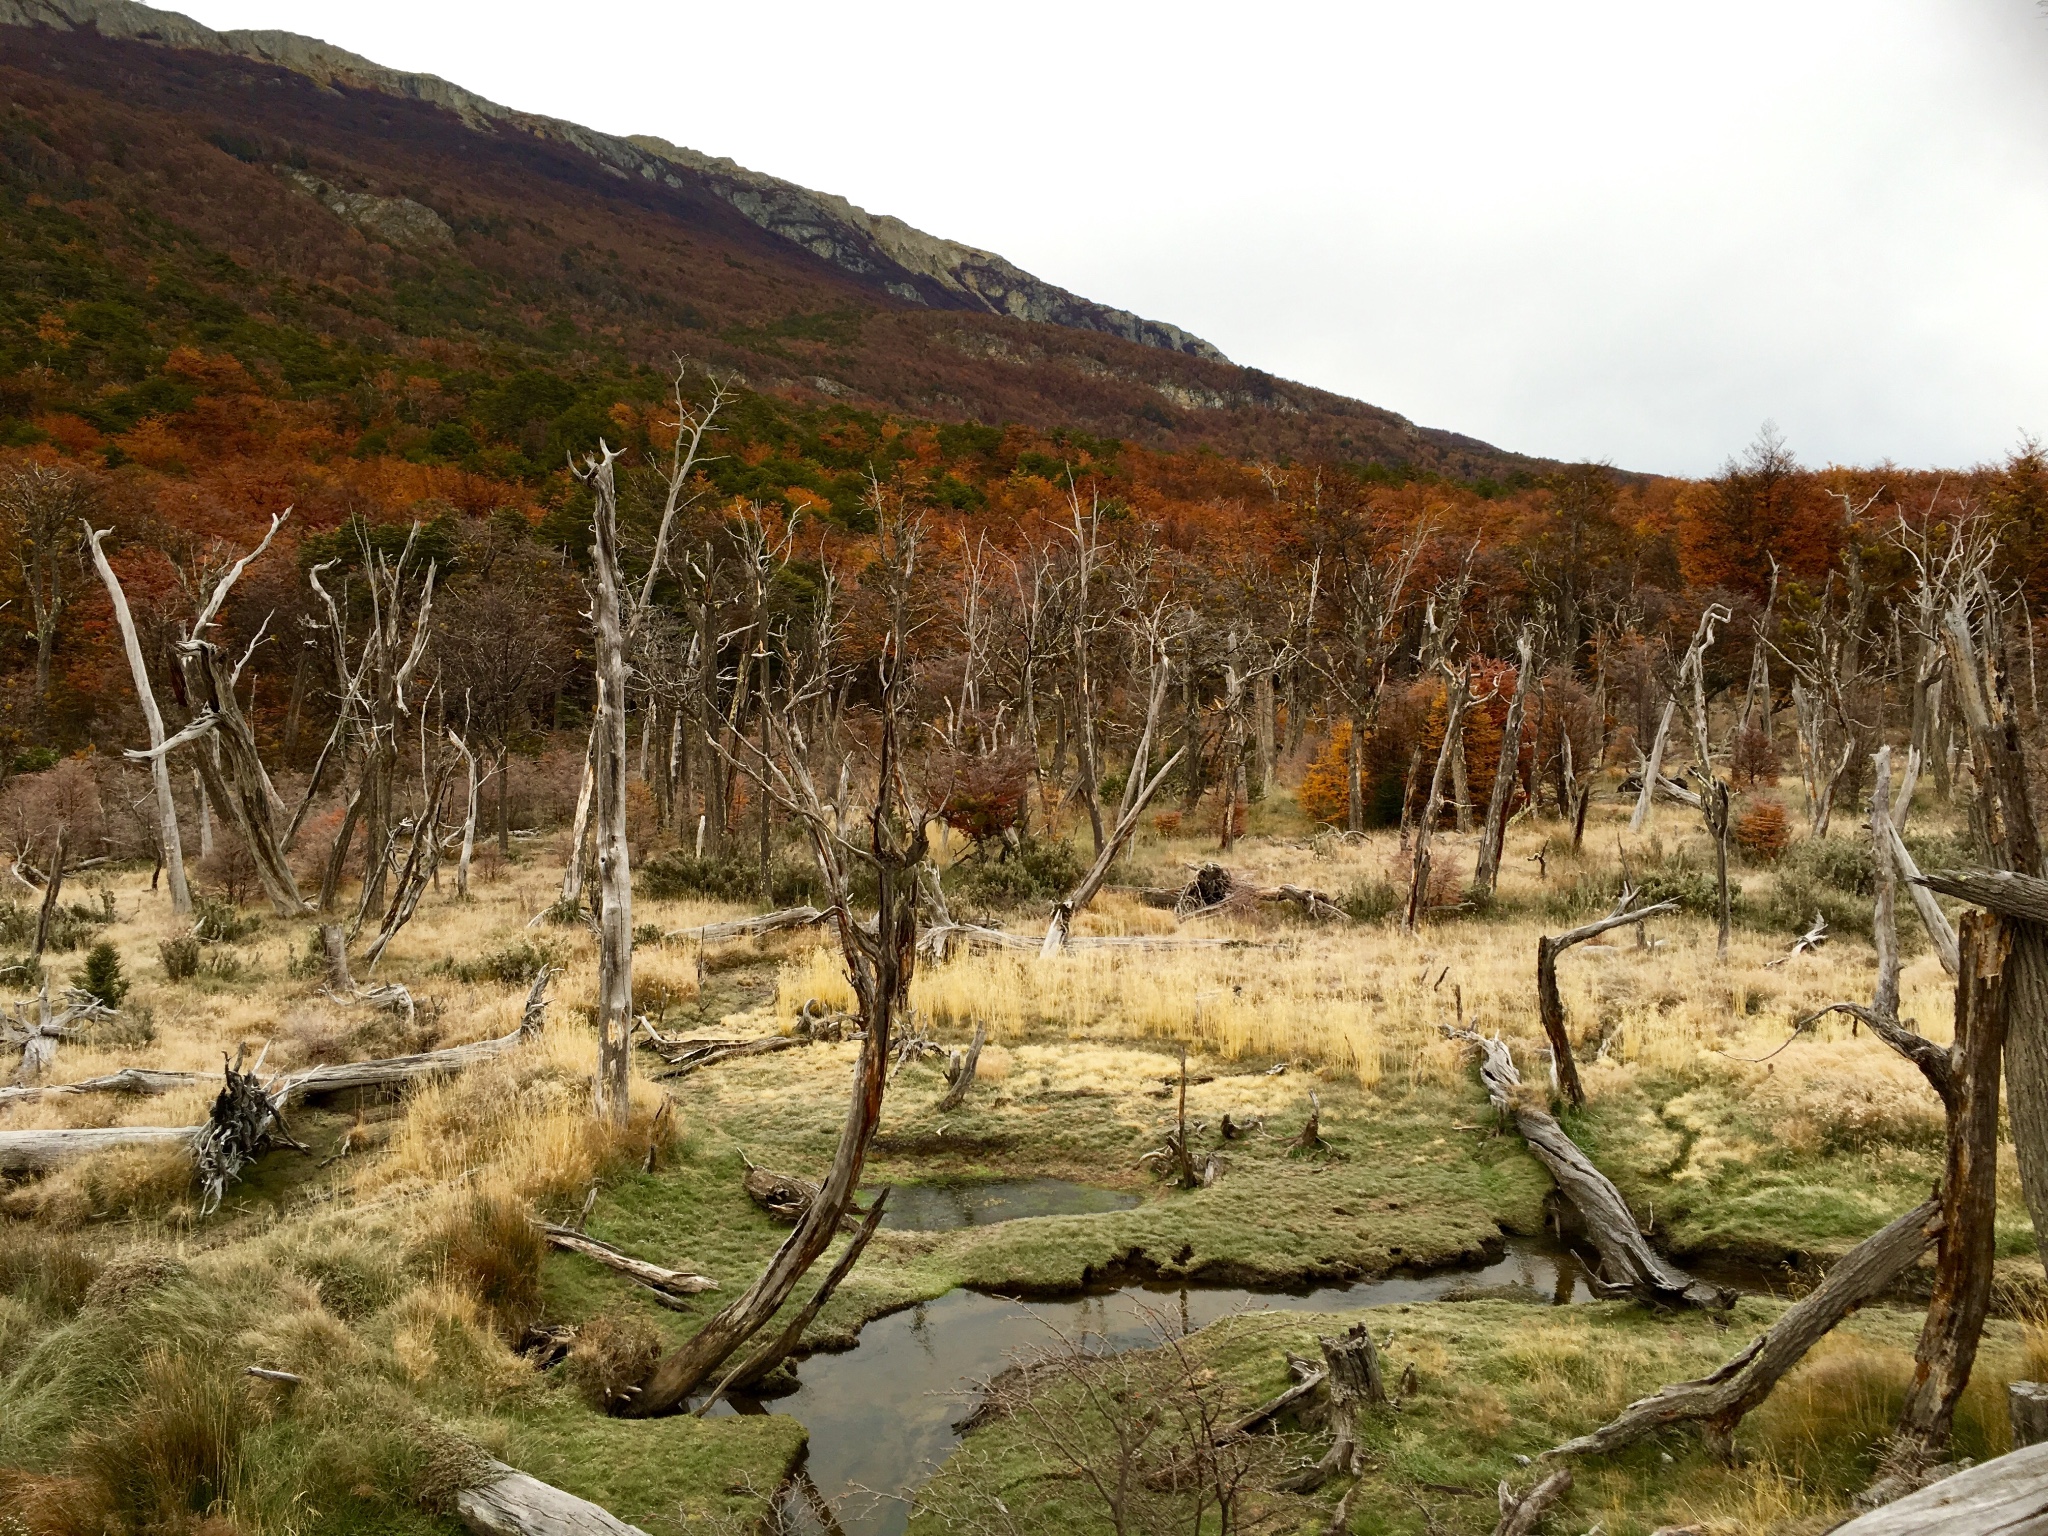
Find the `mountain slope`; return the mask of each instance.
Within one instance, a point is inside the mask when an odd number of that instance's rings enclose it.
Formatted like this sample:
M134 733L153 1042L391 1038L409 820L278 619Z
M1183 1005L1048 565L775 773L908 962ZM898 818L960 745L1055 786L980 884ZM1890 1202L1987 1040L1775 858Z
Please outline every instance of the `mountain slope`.
M149 284L176 247L185 283L249 313L257 330L309 332L322 345L390 350L434 337L529 360L601 355L656 366L681 353L740 372L756 388L945 420L1011 421L1247 456L1298 456L1385 463L1464 477L1509 475L1538 463L1364 404L1232 365L1200 339L1045 285L1002 259L654 138L629 141L498 106L435 77L394 72L313 40L275 32L214 33L185 18L117 0L0 0L0 86L7 98L4 217L15 249L70 249L50 230L29 234L39 207L81 220L114 275ZM0 305L0 341L23 366L69 295L55 256L14 266Z

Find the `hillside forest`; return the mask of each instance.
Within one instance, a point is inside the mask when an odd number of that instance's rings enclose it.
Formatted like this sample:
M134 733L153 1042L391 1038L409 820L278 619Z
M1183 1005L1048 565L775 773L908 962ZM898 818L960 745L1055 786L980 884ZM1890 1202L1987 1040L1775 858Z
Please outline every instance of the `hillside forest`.
M722 1532L1799 1536L1988 1530L2048 1503L2048 924L2037 632L2048 596L2048 455L2025 439L2002 462L1945 471L1807 463L1770 424L1700 480L1532 459L1218 361L1090 331L889 297L698 198L604 175L555 141L476 132L439 107L199 52L10 25L0 91L0 1536Z

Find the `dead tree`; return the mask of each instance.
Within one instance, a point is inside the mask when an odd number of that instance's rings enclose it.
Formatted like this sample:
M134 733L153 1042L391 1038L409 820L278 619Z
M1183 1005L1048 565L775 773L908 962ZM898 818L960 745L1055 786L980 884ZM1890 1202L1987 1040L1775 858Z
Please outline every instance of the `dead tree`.
M420 524L414 523L396 558L370 546L366 534L359 534L362 583L369 607L359 637L352 631L347 586L338 601L320 579L340 562L327 560L311 567L307 579L327 615L323 625L335 674L336 724L309 788L317 786L323 765L336 744L352 743L358 782L331 856L329 881L323 887L323 906L331 900L339 867L360 824L364 834L365 862L357 922L383 917L396 813L394 798L402 724L411 716L413 683L430 639L437 564L431 560L418 570Z
M627 643L622 609L613 453L604 444L578 473L595 492L593 563L595 571L591 616L597 640L597 712L592 731L598 862L601 897L597 1016L599 1047L596 1092L598 1111L622 1127L628 1120L632 1026L632 892L627 838Z
M174 915L185 916L192 906L186 875L178 819L168 763L161 751L167 733L149 676L138 632L121 584L104 550L103 541L112 530L95 530L85 524L85 537L99 575L108 592L115 621L120 632L140 710L149 733L149 747L157 752L149 761L156 801L158 849L163 860Z
M1730 793L1727 783L1717 778L1707 777L1700 790L1704 820L1715 845L1718 917L1717 959L1723 962L1727 960L1731 935L1732 903L1728 870L1730 825Z
M1496 888L1506 831L1508 807L1520 765L1522 727L1527 698L1536 674L1532 629L1525 625L1517 638L1518 674L1503 732L1501 754L1489 800L1472 889L1490 896Z
M1662 771L1663 758L1678 707L1680 691L1690 686L1696 691L1695 712L1696 749L1702 754L1702 771L1710 771L1710 757L1706 756L1703 669L1704 654L1713 645L1718 626L1730 620L1730 610L1718 604L1710 604L1701 616L1692 639L1684 655L1643 768L1642 785L1630 823L1630 832L1641 832L1650 820L1654 795L1669 788Z
M455 1494L451 1507L461 1525L475 1536L648 1536L642 1529L620 1520L599 1506L492 1459L487 1459L480 1477Z
M1360 1421L1368 1408L1387 1405L1388 1396L1376 1347L1367 1323L1359 1323L1337 1337L1319 1338L1326 1367L1320 1379L1327 1385L1326 1422L1333 1440L1324 1457L1289 1483L1290 1491L1311 1492L1335 1475L1355 1475L1361 1471Z
M1474 1045L1481 1054L1480 1073L1491 1103L1501 1116L1511 1119L1531 1150L1550 1172L1562 1196L1578 1211L1600 1259L1598 1276L1604 1284L1662 1305L1725 1308L1733 1303L1734 1295L1688 1277L1653 1251L1620 1193L1565 1132L1554 1117L1530 1103L1505 1043L1467 1029L1446 1027L1447 1036Z
M753 1284L687 1341L662 1357L625 1410L636 1417L674 1412L777 1313L838 1231L854 1201L868 1149L879 1125L896 1020L905 1009L916 956L919 869L928 854L926 828L935 810L914 789L899 754L899 733L909 724L908 591L917 555L916 531L876 494L884 532L878 573L892 617L879 663L880 713L874 799L861 844L841 834L838 814L811 777L799 707L764 708L769 750L745 761L764 794L771 795L803 824L833 904L832 913L854 996L862 1037L849 1109L831 1168L794 1228ZM873 875L876 907L872 924L855 917L851 863L858 858ZM817 677L804 671L794 650L784 651L788 704L798 703Z
M1148 700L1144 724L1133 752L1114 826L1107 836L1097 836L1097 856L1084 877L1054 905L1040 949L1042 958L1051 958L1067 945L1073 921L1100 890L1112 865L1135 832L1144 811L1188 748L1183 744L1154 772L1150 766L1171 673L1169 647L1176 627L1172 610L1163 598L1152 605L1138 621L1136 636L1145 646L1149 668Z
M1422 815L1416 829L1409 896L1404 915L1403 931L1415 934L1427 905L1432 866L1431 849L1435 824L1443 808L1446 775L1454 756L1462 758L1462 721L1472 698L1468 669L1446 663L1444 669L1448 679L1444 734Z
M380 929L363 958L372 972L393 938L409 922L438 866L441 850L440 819L456 757L451 752L443 760L413 825L408 852L399 869L397 881Z
M1431 532L1427 522L1420 523L1399 540L1385 537L1364 509L1322 512L1318 537L1321 604L1310 660L1340 700L1352 733L1347 768L1348 789L1347 828L1356 833L1364 828L1364 758L1386 689L1388 673L1413 597L1410 584Z
M1669 1385L1629 1406L1613 1421L1544 1453L1549 1457L1609 1454L1678 1423L1700 1423L1709 1447L1724 1460L1732 1455L1734 1432L1745 1415L1764 1400L1779 1381L1845 1316L1885 1294L1934 1244L1940 1228L1940 1202L1931 1199L1912 1209L1845 1255L1816 1288L1789 1307L1776 1323L1708 1377Z
M987 1028L986 1020L978 1020L971 1044L964 1058L956 1058L949 1064L950 1086L936 1106L936 1112L946 1113L961 1107L974 1084L981 1052L986 1038Z
M1832 1536L2020 1536L2039 1527L2048 1513L2048 1445L2032 1444L1956 1472L1905 1497L1833 1528Z
M1648 918L1677 910L1677 903L1668 901L1631 912L1627 908L1634 895L1633 889L1624 889L1614 914L1559 935L1538 937L1536 974L1539 1014L1550 1050L1557 1088L1563 1099L1575 1108L1584 1104L1584 1094L1567 1028L1566 1014L1557 979L1557 958L1571 947L1619 927L1640 923Z

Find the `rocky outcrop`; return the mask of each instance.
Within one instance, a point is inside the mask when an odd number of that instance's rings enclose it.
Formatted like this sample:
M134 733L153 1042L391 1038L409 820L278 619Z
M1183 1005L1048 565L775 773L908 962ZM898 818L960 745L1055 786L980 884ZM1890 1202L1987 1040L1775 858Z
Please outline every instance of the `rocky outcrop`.
M436 211L407 197L390 198L342 189L306 172L290 171L287 177L299 190L322 204L344 221L360 230L367 238L400 249L421 250L453 246L453 231Z
M718 197L754 224L908 303L944 309L975 310L1039 323L1118 336L1147 346L1214 361L1226 360L1214 346L1178 327L1085 299L1022 270L999 255L934 236L892 217L871 214L840 197L802 187L653 137L617 138L564 121L499 105L436 76L390 69L322 41L282 31L214 31L185 16L124 0L0 0L0 24L94 31L105 38L222 54L275 65L336 89L376 92L440 106L480 133L519 132L579 149L615 175L681 188L691 182ZM441 220L419 204L346 211L322 194L314 194L371 238L397 245L432 240L431 226L410 210ZM405 199L372 199L381 206L405 203Z

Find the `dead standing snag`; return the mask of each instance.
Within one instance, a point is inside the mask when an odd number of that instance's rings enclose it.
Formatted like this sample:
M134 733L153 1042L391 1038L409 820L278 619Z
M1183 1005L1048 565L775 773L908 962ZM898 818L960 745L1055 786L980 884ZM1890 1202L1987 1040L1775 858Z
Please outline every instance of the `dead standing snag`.
M1566 1015L1557 979L1557 958L1567 949L1616 928L1638 923L1648 918L1677 910L1677 902L1665 902L1631 912L1624 910L1556 936L1539 937L1537 953L1537 985L1539 1013L1551 1051L1558 1087L1563 1097L1574 1107L1583 1106L1584 1096L1566 1026ZM1620 903L1624 908L1634 892L1625 890Z

